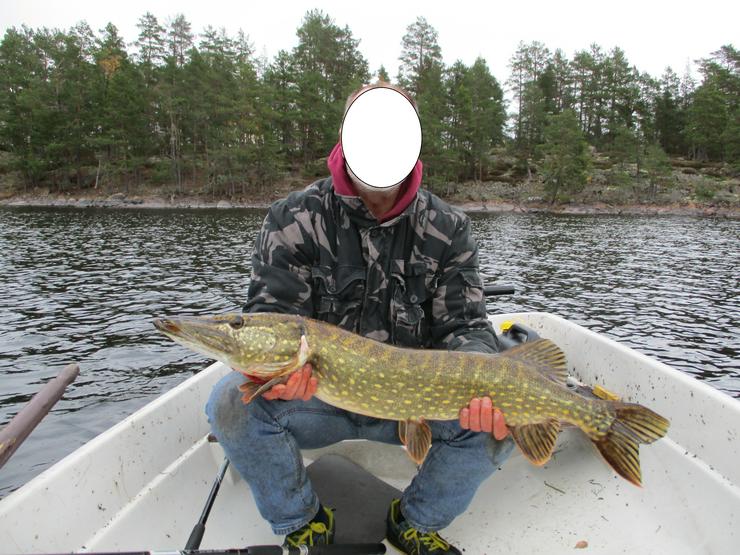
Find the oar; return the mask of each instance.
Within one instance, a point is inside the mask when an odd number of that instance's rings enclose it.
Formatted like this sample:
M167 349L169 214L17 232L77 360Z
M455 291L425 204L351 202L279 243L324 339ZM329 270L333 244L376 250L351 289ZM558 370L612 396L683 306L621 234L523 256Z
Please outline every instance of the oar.
M194 527L187 542L185 549L187 551L197 550L200 546L205 530L205 525L225 474L229 465L229 459L225 457L215 481L212 486L204 508L198 521Z
M386 546L381 543L374 544L368 543L366 544L337 544L318 546L287 547L275 545L260 545L241 548L214 550L186 550L178 551L174 550L154 551L110 552L86 552L86 555L382 555L386 553ZM53 554L38 554L41 555L76 555L72 553L55 553Z
M66 387L74 381L80 372L77 364L69 364L53 379L47 383L43 387L0 432L0 468L2 467L65 392Z

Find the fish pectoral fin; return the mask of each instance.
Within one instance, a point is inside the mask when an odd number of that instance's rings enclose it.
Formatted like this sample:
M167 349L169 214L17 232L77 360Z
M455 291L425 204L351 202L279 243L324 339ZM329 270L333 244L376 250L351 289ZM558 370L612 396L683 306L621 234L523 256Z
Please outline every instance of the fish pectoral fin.
M411 459L418 465L422 464L431 445L432 441L432 434L431 429L427 423L423 420L418 420L408 419L399 421L399 436L402 443L404 444Z
M243 393L242 400L244 404L247 404L260 395L264 393L276 385L284 382L286 378L283 376L279 376L263 384L260 384L252 381L248 381L238 386L239 391Z
M561 428L558 420L553 419L549 419L544 422L540 423L515 426L510 428L513 439L524 455L528 459L535 465L540 466L544 464L550 459L559 433Z
M523 343L500 353L500 356L509 358L525 364L533 366L552 381L561 385L566 385L567 371L566 358L562 350L550 340L546 339L539 339L537 340Z

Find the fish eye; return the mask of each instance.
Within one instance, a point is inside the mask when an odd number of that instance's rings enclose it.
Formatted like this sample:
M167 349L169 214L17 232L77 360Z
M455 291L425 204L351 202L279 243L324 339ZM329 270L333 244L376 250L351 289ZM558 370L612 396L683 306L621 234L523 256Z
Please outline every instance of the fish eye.
M245 322L244 323L244 318L240 315L236 315L233 319L229 321L229 326L233 329L237 330L243 327Z

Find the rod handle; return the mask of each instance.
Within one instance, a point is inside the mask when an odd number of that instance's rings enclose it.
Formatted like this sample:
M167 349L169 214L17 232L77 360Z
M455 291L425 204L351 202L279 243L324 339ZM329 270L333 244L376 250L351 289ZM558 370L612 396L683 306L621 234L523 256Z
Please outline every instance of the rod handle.
M185 547L185 551L197 550L200 546L202 541L205 530L205 522L198 522L192 530Z
M484 294L488 297L495 296L510 295L515 293L515 289L514 286L508 285L487 285L483 287Z

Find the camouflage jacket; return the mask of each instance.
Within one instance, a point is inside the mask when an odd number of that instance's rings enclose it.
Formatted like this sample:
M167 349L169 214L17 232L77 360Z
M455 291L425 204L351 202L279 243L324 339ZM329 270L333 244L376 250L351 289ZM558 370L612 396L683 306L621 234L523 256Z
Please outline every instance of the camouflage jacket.
M370 338L406 347L491 352L499 350L498 341L486 316L485 301L478 267L477 246L472 236L468 217L421 188L414 201L397 217L379 224L358 197L341 196L335 193L330 176L272 205L256 241L252 261L253 270L244 312L273 312L296 313L332 323Z

